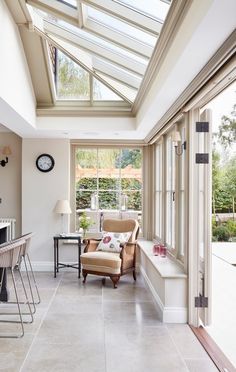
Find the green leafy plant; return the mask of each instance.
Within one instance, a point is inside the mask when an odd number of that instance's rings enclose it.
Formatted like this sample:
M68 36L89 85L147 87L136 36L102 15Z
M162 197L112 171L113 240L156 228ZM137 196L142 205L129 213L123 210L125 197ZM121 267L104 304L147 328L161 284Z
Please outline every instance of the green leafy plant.
M215 228L214 228L213 232L214 236L217 240L218 241L229 241L230 235L230 233L226 226L220 225L222 226L219 226Z
M83 235L85 238L86 233L90 226L91 226L95 223L94 222L90 220L90 219L86 214L84 211L79 218L79 225L81 229L82 227L83 231Z

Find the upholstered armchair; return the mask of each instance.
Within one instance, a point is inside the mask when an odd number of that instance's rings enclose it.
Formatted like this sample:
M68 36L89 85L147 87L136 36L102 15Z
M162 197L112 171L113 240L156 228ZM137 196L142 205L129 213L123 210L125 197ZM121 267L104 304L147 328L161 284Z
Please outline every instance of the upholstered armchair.
M103 223L103 231L109 235L109 238L106 237L102 239L87 239L84 252L81 256L82 269L83 279L84 277L83 283L85 283L87 275L90 274L99 275L104 277L108 276L112 281L115 289L117 288L117 284L121 276L129 272L133 272L133 277L136 281L135 264L135 252L137 243L137 239L139 231L139 226L137 221L132 219L123 220L113 219L105 219ZM113 251L112 248L108 251L104 250L99 250L101 245L100 242L109 240L112 233L117 236L122 233L129 237L127 241L119 242L119 250ZM111 243L109 247L114 247Z

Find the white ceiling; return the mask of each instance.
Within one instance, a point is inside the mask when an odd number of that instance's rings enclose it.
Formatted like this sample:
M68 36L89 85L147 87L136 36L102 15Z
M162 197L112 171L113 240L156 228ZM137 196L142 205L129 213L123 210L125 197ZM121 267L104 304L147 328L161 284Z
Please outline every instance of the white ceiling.
M15 128L15 132L21 136L28 137L87 139L144 140L155 125L158 129L158 122L188 86L234 30L236 25L236 1L232 0L223 1L219 0L190 1L187 11L183 16L181 24L164 54L163 58L157 65L157 71L147 89L144 97L132 114L103 112L95 113L88 108L78 114L67 108L53 110L41 104L38 107L35 127L30 127L29 123L21 124L21 128ZM14 126L11 122L11 128L14 132Z

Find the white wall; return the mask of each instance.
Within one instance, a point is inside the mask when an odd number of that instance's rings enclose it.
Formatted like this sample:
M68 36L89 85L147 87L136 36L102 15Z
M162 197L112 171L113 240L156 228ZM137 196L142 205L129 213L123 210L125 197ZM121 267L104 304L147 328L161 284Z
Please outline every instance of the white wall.
M0 198L3 200L0 204L0 217L16 218L16 236L20 235L21 229L21 145L22 139L15 134L10 132L5 133L0 131L0 161L6 157L2 154L3 146L10 146L13 154L8 156L9 161L4 167L0 166Z
M14 132L17 132L17 122L12 122L8 116L4 114L4 107L2 107L3 103L7 106L10 106L12 110L18 114L22 119L32 126L35 126L35 98L32 86L31 79L22 44L18 29L4 1L4 0L0 1L0 49L1 53L0 64L0 100L1 98L0 122L11 129L15 128Z
M32 241L31 254L31 258L38 269L51 269L53 260L53 236L60 231L61 224L60 215L55 214L53 210L58 199L69 199L70 155L70 144L69 140L34 139L23 139L22 146L22 233L32 232L36 233ZM53 170L47 173L40 172L35 166L36 158L43 153L48 153L54 157L55 163ZM62 250L65 254L64 259L72 260L76 251L74 247L70 247L63 250L64 246Z

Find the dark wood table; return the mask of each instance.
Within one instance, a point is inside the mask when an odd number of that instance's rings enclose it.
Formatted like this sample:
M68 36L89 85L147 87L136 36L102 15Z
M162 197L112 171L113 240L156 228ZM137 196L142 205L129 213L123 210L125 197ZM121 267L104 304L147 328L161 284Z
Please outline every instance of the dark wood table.
M70 267L78 270L78 278L80 278L81 266L80 256L81 254L81 235L72 235L74 236L66 235L62 235L58 234L60 235L56 235L53 237L54 241L54 278L56 278L56 274L58 273L60 268ZM73 264L67 264L59 262L59 243L60 239L62 241L72 240L76 241L77 246L78 250L78 262L77 262Z
M6 269L3 276L3 281L1 290L0 295L0 301L5 302L9 301L8 300L9 295L7 289L7 280ZM0 244L2 244L6 242L7 240L7 230L8 224L0 224ZM0 269L0 279L1 281L3 269Z

